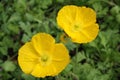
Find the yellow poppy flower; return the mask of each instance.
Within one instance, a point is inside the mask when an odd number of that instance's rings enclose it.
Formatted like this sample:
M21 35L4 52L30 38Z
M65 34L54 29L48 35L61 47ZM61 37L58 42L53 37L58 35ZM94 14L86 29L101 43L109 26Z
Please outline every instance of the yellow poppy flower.
M48 34L44 33L39 33L33 36L31 41L29 42L28 42L19 49L18 58L18 62L23 72L27 74L30 74L36 77L41 77L43 78L47 76L54 76L61 72L67 65L69 63L70 59L68 51L65 46L61 43L55 43L55 41L53 37Z
M95 39L97 35L99 30L99 26L96 22L96 15L95 11L90 8L84 7L80 7L72 5L66 5L68 6L64 6L58 13L57 18L57 22L61 29L62 28L72 40L73 42L80 43L86 43L91 41Z

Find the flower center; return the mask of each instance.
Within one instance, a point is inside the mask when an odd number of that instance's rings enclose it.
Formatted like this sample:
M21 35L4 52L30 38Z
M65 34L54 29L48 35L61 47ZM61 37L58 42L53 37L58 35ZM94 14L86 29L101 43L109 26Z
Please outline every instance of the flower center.
M80 31L80 25L76 25L76 23L73 28L73 31L76 32Z
M80 27L78 25L74 25L74 28L77 29Z
M47 55L43 55L41 58L41 61L46 62L47 62L48 58L48 56Z
M43 66L49 65L51 63L51 59L50 55L46 54L42 54L44 55L41 55L39 59L39 63Z

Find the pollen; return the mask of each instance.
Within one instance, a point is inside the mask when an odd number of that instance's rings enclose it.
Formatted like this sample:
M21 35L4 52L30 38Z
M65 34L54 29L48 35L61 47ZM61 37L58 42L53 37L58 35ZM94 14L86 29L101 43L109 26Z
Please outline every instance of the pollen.
M47 62L48 60L48 56L47 55L43 55L41 58L42 63L43 62Z

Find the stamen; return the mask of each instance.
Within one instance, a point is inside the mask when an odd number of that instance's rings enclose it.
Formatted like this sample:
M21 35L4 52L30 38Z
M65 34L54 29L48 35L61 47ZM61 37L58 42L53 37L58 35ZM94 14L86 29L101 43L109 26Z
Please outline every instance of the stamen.
M48 56L46 55L45 55L41 57L41 61L46 62L48 60Z

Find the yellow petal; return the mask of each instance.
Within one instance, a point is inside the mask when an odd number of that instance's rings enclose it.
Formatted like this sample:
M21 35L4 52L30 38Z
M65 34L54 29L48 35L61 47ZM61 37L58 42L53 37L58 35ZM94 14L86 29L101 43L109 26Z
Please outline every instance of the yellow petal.
M65 58L65 60L69 60L69 55L68 51L65 46L61 43L57 43L59 44L55 44L55 46L54 50L52 54L52 59L55 60L59 60L57 61L62 60L62 62Z
M57 61L53 61L53 63L55 67L56 71L57 69L56 73L53 74L56 75L57 75L64 70L69 63L71 61L59 61L61 62Z
M32 37L32 43L35 49L39 54L43 53L47 53L51 51L53 48L53 44L54 46L55 42L54 38L50 35L45 33L39 33L35 35Z
M47 66L42 66L39 64L37 64L34 69L32 73L31 74L36 77L42 77L43 78L47 76L54 76L56 75L52 75L56 73L56 69L55 68L52 64Z
M31 43L32 42L29 42L24 45L19 49L18 58L18 62L23 72L28 73L30 73L32 71L36 64L37 58L38 60L39 55L34 49Z
M70 61L70 57L68 51L65 46L61 43L57 44L56 43L54 51L52 55L53 57L52 56L53 60L52 63L55 67L57 71L56 74L57 74L63 70L68 64Z
M31 73L33 76L38 77L43 77L44 78L46 76L44 70L44 68L39 64L37 64L34 68L32 72Z
M73 35L71 37L73 42L81 43L85 43L90 42L95 39L98 34L99 30L99 28L98 24L92 24L88 26L83 28L81 31L74 33L74 35L70 34Z
M96 21L96 15L95 11L90 8L82 7L80 7L72 5L68 5L66 6L65 6L61 9L60 10L58 13L57 18L57 22L58 24L61 28L65 28L63 27L66 26L70 27L76 25L85 25L83 26L88 25L92 23L95 23Z
M83 25L80 27L84 27L84 26L92 24L96 22L96 13L93 9L85 7L77 7L79 8L77 12L76 19L76 24L78 24Z
M64 28L65 25L69 26L69 27L73 25L76 17L76 12L78 8L77 6L71 5L67 5L69 6L64 6L58 13L57 17L57 21L58 25L62 28Z

